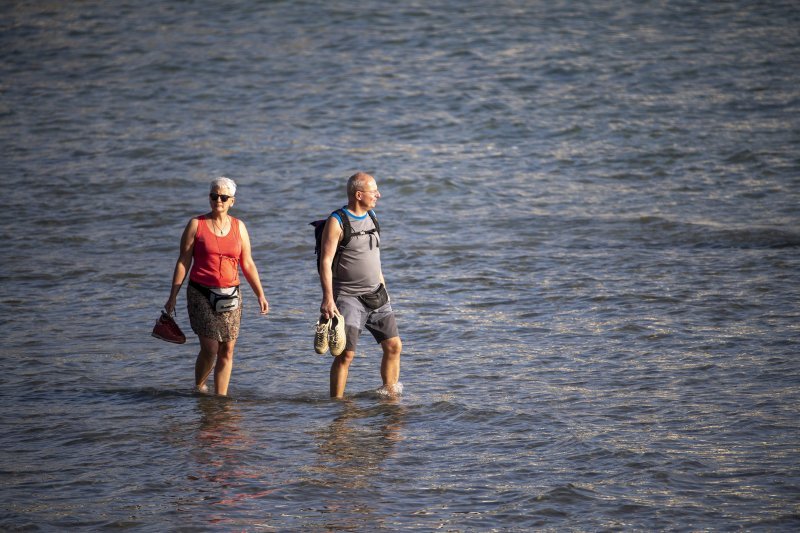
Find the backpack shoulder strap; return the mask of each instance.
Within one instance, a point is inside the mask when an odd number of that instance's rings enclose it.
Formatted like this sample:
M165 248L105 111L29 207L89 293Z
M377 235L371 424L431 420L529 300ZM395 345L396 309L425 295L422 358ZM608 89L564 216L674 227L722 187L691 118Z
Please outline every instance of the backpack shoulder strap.
M380 235L380 226L376 215L373 210L369 210L368 213L375 227L376 232Z
M343 234L342 240L339 244L339 247L343 248L347 246L352 236L352 227L349 218L343 208L339 208L330 215L332 216L337 215L340 221L342 226Z

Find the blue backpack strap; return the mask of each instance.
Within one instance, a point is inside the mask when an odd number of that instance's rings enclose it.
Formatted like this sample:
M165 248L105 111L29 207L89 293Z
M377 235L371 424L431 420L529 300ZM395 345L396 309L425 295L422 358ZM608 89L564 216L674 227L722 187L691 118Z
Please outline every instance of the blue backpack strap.
M342 241L339 244L339 248L343 248L346 247L352 237L352 227L349 218L343 208L335 210L331 215L331 217L335 217L339 222L342 227L343 233Z
M369 210L368 213L375 227L376 232L380 235L380 226L376 215L373 210Z

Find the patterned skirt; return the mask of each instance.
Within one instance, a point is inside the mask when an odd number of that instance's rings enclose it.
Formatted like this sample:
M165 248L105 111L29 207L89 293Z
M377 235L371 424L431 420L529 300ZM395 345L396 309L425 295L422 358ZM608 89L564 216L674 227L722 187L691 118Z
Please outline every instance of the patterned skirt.
M208 299L202 293L192 286L187 286L187 305L191 328L197 335L213 339L219 342L224 342L236 340L239 333L243 303L241 288L239 292L239 306L236 310L219 313L214 312Z

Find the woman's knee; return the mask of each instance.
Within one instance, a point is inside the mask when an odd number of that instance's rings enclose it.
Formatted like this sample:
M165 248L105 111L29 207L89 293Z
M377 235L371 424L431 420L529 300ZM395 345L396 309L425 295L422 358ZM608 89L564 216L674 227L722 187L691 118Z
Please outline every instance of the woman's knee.
M216 356L219 350L219 342L212 338L202 336L198 336L199 341L200 345L200 349L201 355L208 357L208 356L212 357Z
M235 342L221 342L219 346L217 353L218 359L231 360L233 359L234 350Z

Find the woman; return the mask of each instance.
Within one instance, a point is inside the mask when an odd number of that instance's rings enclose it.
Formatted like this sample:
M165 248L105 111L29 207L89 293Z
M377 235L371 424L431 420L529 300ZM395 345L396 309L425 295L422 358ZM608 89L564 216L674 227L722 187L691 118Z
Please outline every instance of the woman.
M229 210L235 203L236 184L229 178L221 177L212 181L209 194L211 209L209 213L191 219L184 230L181 240L180 253L175 266L172 288L164 309L170 314L174 313L178 293L190 267L189 282L186 295L191 328L199 336L200 348L195 367L195 383L198 391L207 392L206 381L213 367L215 394L226 396L232 369L234 348L239 331L242 308L242 296L239 290L239 267L258 299L261 315L268 314L269 308L251 252L249 236L244 223L229 215Z

